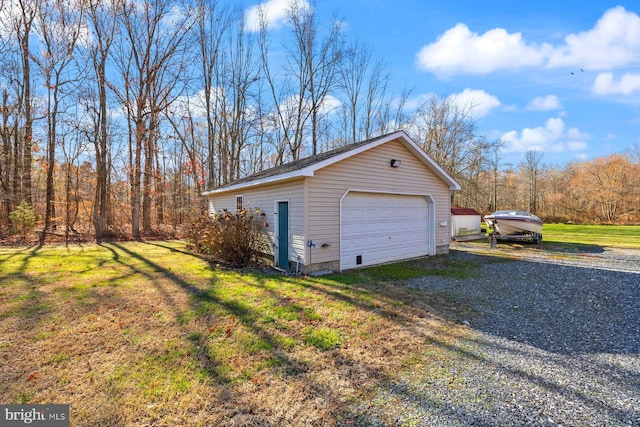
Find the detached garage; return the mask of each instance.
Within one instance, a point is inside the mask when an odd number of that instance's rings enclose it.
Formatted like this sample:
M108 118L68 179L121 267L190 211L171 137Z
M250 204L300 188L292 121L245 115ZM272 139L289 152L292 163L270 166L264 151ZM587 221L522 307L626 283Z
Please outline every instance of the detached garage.
M211 214L243 208L259 209L266 214L267 232L273 248L274 264L282 268L297 270L307 273L326 270L339 271L440 253L448 253L450 238L450 195L452 190L459 190L460 186L403 132L400 131L333 150L261 172L206 192Z

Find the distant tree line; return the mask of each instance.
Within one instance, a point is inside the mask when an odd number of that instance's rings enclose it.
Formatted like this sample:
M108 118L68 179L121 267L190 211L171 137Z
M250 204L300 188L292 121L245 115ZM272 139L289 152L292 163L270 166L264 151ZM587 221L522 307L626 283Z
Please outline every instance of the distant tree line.
M203 191L263 169L402 128L460 183L464 190L453 195L453 202L486 212L503 207L525 208L546 217L572 221L637 222L640 218L638 148L606 158L558 167L543 164L541 153L531 152L520 166L501 163L501 141L488 139L478 133L471 106L462 106L446 96L433 96L409 111L410 87L397 94L390 89L393 77L386 62L363 41L347 38L339 15L321 23L315 9L291 3L283 31L270 31L266 12L261 10L259 28L248 30L244 12L230 0L96 0L74 1L36 0L0 0L0 236L16 230L17 208L29 207L36 213L42 242L53 236L68 238L89 234L99 239L122 234L137 238L163 230L176 230L192 213L204 209Z
M575 161L562 166L542 163L542 155L538 152L528 152L524 161L517 165L503 165L499 168L483 171L474 182L467 182L468 187L461 194L460 204L473 207L483 213L491 212L495 209L514 208L528 210L550 222L565 222L615 224L640 224L640 157L638 157L638 147L635 146L625 152L587 161Z

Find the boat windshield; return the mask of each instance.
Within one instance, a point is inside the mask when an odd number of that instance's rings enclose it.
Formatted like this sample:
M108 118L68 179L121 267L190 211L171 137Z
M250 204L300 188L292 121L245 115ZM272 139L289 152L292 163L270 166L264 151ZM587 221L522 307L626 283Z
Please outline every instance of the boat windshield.
M493 213L492 216L499 215L522 216L532 216L529 212L521 210L500 210Z

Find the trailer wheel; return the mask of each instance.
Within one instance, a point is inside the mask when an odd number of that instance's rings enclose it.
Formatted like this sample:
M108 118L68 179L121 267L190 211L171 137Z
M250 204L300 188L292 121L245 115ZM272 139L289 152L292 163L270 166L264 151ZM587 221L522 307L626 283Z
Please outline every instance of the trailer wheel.
M542 238L543 238L542 234L538 233L537 233L535 237L536 241L536 243L540 246L542 243Z

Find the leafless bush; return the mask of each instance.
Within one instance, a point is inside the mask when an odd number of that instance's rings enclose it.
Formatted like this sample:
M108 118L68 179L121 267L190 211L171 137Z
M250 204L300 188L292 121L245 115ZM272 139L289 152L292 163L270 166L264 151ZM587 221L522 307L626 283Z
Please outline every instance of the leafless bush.
M187 241L194 251L211 256L217 260L240 266L244 266L257 259L261 253L265 253L268 248L268 241L265 231L261 213L257 210L252 211L244 209L235 213L231 213L227 211L219 213L213 216L201 215L193 220L187 232Z

